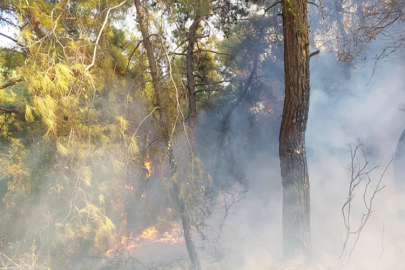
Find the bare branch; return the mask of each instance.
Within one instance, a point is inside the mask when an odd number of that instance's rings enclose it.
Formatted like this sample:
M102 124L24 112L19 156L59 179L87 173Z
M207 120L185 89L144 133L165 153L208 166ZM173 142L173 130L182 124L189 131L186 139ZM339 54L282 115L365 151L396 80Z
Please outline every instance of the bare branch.
M310 58L311 57L320 53L320 51L318 50L315 51L310 54Z
M125 75L128 71L131 60L136 51L139 47L142 42L143 41L139 41L138 43L132 52L128 60L128 61L125 73Z
M277 5L282 3L282 1L279 1L275 2L275 3L271 5L267 8L264 10L264 13L262 17L264 17L267 12L268 11L272 8L276 6Z
M16 39L13 38L9 36L2 33L0 33L0 36L2 36L10 40L11 40L21 46Z
M193 93L196 94L202 92L215 92L222 91L218 89L214 89L206 90L208 89L204 89L202 90L198 90Z
M212 85L221 84L225 82L232 82L229 80L223 80L221 81L214 82L198 83L194 85L197 86Z
M219 52L211 50L203 49L199 49L193 53L200 52L210 52L216 54L224 55L232 57L233 56L227 53Z
M124 0L119 4L108 9L108 10L103 23L96 40L95 45L94 43L95 48L94 49L92 63L86 67L84 73L88 72L91 67L95 64L95 60L97 52L98 44L101 37L103 31L107 23L109 16L110 12L115 9L123 5L128 1L126 0Z
M370 217L374 210L373 208L373 204L376 194L386 187L381 183L387 170L393 160L393 156L383 171L374 189L369 192L371 182L372 182L371 174L378 166L368 169L368 160L362 144L359 142L354 145L350 144L351 164L350 166L351 178L349 182L349 186L348 197L341 210L346 230L346 235L344 240L341 254L338 261L338 269L341 269L347 266L360 238L362 232ZM351 214L352 210L352 203L355 196L354 192L359 185L365 181L365 187L363 191L363 205L366 211L362 215L360 219L360 223L357 228L353 229L351 225L351 221L353 218ZM358 153L361 149L363 155L360 161L358 157ZM349 241L353 235L354 239L353 244L349 245Z
M312 2L307 1L309 2L306 3L313 5L317 7L319 7L316 3Z

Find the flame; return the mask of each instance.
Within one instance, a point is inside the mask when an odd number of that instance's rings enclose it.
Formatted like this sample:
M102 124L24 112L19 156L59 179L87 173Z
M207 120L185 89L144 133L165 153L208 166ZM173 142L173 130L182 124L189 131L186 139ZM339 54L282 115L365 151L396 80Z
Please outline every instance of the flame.
M142 231L138 236L134 238L132 231L129 236L122 235L118 241L115 247L108 250L103 254L105 258L114 258L117 254L121 254L123 250L129 251L139 247L146 243L162 243L173 244L184 243L183 233L180 224L175 224L171 229L166 231L163 233L159 232L155 226L151 226ZM105 264L108 260L104 259L101 261Z
M156 238L158 234L158 233L157 229L153 226L150 227L146 229L141 233L139 237L143 239L147 239L152 240Z
M137 241L133 238L133 233L131 232L129 236L122 235L120 236L121 238L119 243L117 243L115 247L108 250L104 253L104 257L107 258L113 258L119 254L121 254L123 250L125 250L129 251L137 247L138 245ZM105 258L101 261L104 263L108 262L107 261Z
M132 191L135 191L135 188L132 186L125 185L125 188Z
M151 226L146 229L139 235L139 239L141 239L154 243L167 243L172 244L183 243L184 239L182 235L182 231L179 225L175 225L172 229L165 232L163 234L158 231L155 226Z
M146 174L146 179L148 179L150 177L154 170L153 168L153 164L152 161L149 160L149 156L148 154L145 158L144 162L145 166L148 171Z

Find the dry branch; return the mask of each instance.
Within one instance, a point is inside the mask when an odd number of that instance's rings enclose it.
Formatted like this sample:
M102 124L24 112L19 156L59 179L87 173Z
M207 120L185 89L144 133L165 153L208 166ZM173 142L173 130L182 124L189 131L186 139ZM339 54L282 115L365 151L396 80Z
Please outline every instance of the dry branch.
M349 183L348 197L341 210L346 231L341 254L338 261L338 269L341 269L347 266L349 262L353 252L356 247L365 226L374 210L373 207L373 203L376 195L386 187L381 183L387 170L394 158L392 158L383 171L374 189L372 189L370 194L370 185L372 181L371 173L380 166L375 166L370 169L368 160L362 144L359 142L356 144L351 144L349 145L351 157L350 170L351 175ZM365 184L362 197L363 205L365 210L360 219L360 224L357 226L353 226L353 200L360 184ZM354 241L351 245L349 242L353 239Z

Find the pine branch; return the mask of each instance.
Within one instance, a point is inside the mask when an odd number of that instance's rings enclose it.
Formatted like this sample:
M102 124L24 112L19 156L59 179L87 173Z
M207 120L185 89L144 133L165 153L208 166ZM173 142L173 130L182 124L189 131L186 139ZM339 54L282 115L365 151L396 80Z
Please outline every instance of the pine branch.
M16 79L18 80L11 81L5 84L1 85L0 84L0 89L4 89L8 87L12 86L18 83L19 82L24 81L21 79Z
M2 111L8 113L14 113L19 114L22 112L17 108L4 108L0 107L0 111Z

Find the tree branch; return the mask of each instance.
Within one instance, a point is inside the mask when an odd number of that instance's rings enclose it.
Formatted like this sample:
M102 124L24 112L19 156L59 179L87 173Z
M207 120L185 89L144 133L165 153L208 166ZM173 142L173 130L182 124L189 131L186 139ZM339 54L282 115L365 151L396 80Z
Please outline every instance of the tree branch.
M214 50L199 49L193 53L200 52L209 52L222 55L233 56L231 55L226 53L213 51Z
M125 73L126 74L129 68L130 62L134 54L139 47L142 42L143 41L139 41L138 43L132 52L128 60L128 61Z
M229 80L224 80L222 81L212 82L202 83L198 83L194 85L196 86L200 86L209 85L213 85L220 84L226 82L232 82ZM200 90L203 91L205 90Z
M2 85L0 85L0 89L4 89L10 86L12 86L18 83L19 82L24 81L21 79L17 79L19 80L15 80Z
M221 90L214 89L216 90L211 89L213 90L209 90L205 89L206 90L198 90L193 93L196 94L202 92L217 92Z
M309 2L306 3L314 5L317 7L319 7L316 3L312 2L307 1Z
M12 113L19 114L22 112L17 108L4 108L0 107L0 111L3 111L7 113Z
M262 17L264 17L268 10L269 10L277 5L282 3L282 1L277 1L277 2L273 4L264 10L264 13Z
M318 50L315 51L310 54L310 58L311 57L320 53L320 51Z
M0 36L2 36L8 39L13 41L14 42L18 44L18 41L15 39L9 36L2 33L0 33Z
M112 10L117 8L123 5L128 1L126 0L124 0L119 4L108 9L107 13L101 28L98 34L96 41L94 45L93 59L91 64L87 66L84 72L85 73L87 73L91 67L95 64L95 60L97 51L98 44L101 37L103 31L107 23L109 16L109 15Z

